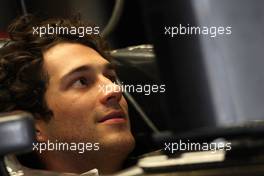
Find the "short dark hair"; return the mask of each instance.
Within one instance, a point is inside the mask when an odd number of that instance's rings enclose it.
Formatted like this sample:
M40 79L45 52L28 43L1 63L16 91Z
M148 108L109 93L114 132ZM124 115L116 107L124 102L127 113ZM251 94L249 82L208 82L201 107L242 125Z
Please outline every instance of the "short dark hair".
M70 28L73 27L87 27L95 26L82 22L79 17L68 19L62 18L44 19L40 19L30 15L26 16L23 16L15 20L8 28L8 32L11 43L0 49L0 112L7 112L15 110L23 110L32 113L37 118L41 118L46 121L50 119L52 112L47 106L44 96L49 81L49 76L43 68L43 52L46 50L59 43L64 42L81 43L94 49L105 58L108 59L109 55L107 54L109 50L105 41L102 40L98 34L85 34L82 38L77 34L46 34L40 37L39 35L33 35L33 27L40 26L61 26Z

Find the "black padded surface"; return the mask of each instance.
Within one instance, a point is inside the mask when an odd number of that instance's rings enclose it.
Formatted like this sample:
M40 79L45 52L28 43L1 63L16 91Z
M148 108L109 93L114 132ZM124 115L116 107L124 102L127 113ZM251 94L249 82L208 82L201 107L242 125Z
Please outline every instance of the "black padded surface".
M34 125L32 116L28 113L18 111L16 112L10 113L0 114L0 156L2 156L11 153L19 153L28 151L32 150L32 145L34 141L34 134L35 136L34 129Z

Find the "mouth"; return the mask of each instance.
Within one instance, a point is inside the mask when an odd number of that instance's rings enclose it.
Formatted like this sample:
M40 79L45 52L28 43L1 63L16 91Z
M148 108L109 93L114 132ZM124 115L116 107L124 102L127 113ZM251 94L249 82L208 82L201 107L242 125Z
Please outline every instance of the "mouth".
M123 111L113 111L111 112L102 118L97 122L102 123L106 123L104 122L113 123L119 123L124 122L126 121L125 114Z

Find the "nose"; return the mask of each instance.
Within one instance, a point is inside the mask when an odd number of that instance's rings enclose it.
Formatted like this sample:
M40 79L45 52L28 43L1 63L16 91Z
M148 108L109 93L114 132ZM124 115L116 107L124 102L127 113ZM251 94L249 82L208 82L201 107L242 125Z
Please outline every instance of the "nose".
M102 78L101 85L102 97L101 95L100 101L101 103L106 105L113 104L118 104L122 97L122 91L120 86L106 78Z

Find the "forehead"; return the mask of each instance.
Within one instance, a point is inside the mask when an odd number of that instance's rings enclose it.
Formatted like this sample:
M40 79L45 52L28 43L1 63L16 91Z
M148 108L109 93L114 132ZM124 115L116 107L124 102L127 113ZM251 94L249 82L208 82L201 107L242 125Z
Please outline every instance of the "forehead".
M100 68L102 67L109 62L101 56L98 52L91 48L87 46L81 44L75 43L60 43L52 47L43 53L44 57L44 67L47 72L51 75L57 77L61 77L66 74L71 70L78 67L86 65L86 66L90 66L96 68Z

